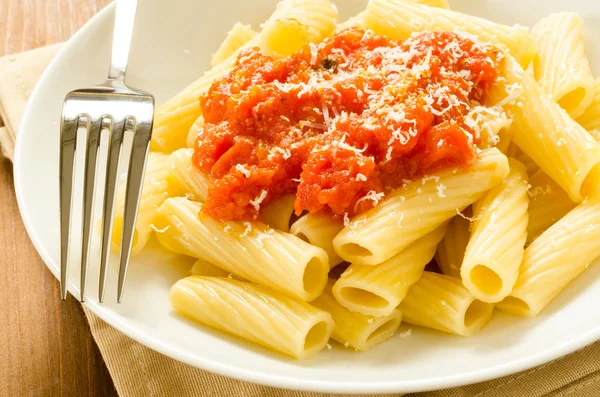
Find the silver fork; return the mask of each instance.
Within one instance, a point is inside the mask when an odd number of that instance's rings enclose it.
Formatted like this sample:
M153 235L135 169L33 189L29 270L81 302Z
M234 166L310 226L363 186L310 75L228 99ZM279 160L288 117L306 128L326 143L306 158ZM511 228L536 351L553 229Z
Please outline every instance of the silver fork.
M66 300L68 279L68 261L74 161L78 128L85 128L87 133L87 146L85 152L80 293L80 301L84 301L86 280L89 257L94 189L101 133L108 132L109 144L103 203L99 292L99 301L103 302L109 257L109 250L113 225L113 217L117 179L117 168L126 129L133 132L133 141L127 176L122 238L119 262L119 272L117 302L121 302L124 288L147 156L152 131L154 110L154 97L150 94L129 88L124 82L138 0L116 0L116 9L111 62L107 81L100 85L67 93L63 107L61 123L60 162L60 181L61 297Z

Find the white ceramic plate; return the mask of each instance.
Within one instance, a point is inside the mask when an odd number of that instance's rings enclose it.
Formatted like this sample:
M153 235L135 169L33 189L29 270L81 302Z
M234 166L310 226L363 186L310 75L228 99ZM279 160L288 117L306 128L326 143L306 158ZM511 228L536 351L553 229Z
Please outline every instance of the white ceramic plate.
M96 301L97 267L92 268L88 282L88 307L105 321L134 339L164 354L197 367L235 378L278 387L323 392L360 393L409 392L444 388L482 381L516 372L550 361L600 339L600 311L594 309L600 298L600 266L592 267L564 291L538 318L530 320L497 314L489 326L473 338L465 338L414 328L409 337L406 326L389 342L367 353L348 351L337 345L306 361L297 362L231 337L226 336L180 318L170 310L167 294L172 283L187 274L191 262L160 251L154 242L153 247L131 262L124 303L115 304L116 268L111 268L107 302L101 306ZM17 142L14 172L17 197L25 225L36 248L51 271L58 276L59 229L58 212L58 128L62 101L67 91L104 81L107 70L114 7L109 6L95 17L72 38L47 70L31 97ZM179 0L175 2L145 0L139 11L127 81L134 86L154 93L160 104L201 74L227 31L238 20L257 26L274 8L277 0ZM596 74L600 73L600 6L597 0L480 0L450 0L454 9L490 18L501 23L531 25L539 18L550 13L565 10L578 12L586 21L587 48ZM339 0L338 7L344 18L364 8L366 0ZM78 262L73 260L70 291L78 297ZM77 226L81 218L76 215L74 221Z

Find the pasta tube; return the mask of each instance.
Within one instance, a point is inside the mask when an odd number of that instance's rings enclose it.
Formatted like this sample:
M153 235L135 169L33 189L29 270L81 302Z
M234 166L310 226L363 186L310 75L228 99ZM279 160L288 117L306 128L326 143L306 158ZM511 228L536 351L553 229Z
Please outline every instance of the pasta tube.
M506 47L510 52L522 65L527 66L530 62L535 52L535 40L526 28L501 25L487 20L448 10L429 7L409 1L401 0L371 0L367 6L364 22L364 26L379 34L395 39L407 39L413 32L434 31L460 31L477 36L482 40Z
M439 244L435 255L435 259L442 273L449 276L460 278L460 270L463 260L466 248L471 234L470 229L471 224L469 220L461 214L456 216L449 222L445 236Z
M204 93L208 91L214 81L218 80L226 76L234 67L236 60L236 56L232 56L210 70L175 96L157 108L155 113L153 133L151 143L151 150L167 153L170 153L180 148L186 147L191 127L201 114L199 103L199 97Z
M358 312L370 316L386 316L392 313L405 296L411 286L418 281L423 273L425 267L433 258L437 245L444 235L447 227L444 225L416 241L398 254L383 263L373 266L366 266L353 264L342 274L333 287L333 292L337 300L341 305L354 312Z
M486 191L499 184L509 171L507 158L496 149L492 148L481 152L476 162L468 170L459 169L444 172L438 175L417 180L393 192L382 202L373 208L354 218L334 239L334 248L342 258L354 264L374 265L391 258L414 241L432 231L484 195Z
M286 232L290 231L290 224L291 220L294 215L294 208L295 194L289 194L274 200L264 207L262 211L262 217L265 223L273 228Z
M536 172L540 170L540 167L516 145L512 142L511 142L507 151L506 155L515 159L521 163L526 167L528 175L533 176Z
M285 0L279 3L276 10L264 25L262 30L257 37L260 48L267 52L271 52L283 56L292 55L310 42L317 42L332 34L335 29L337 10L329 0Z
M595 196L581 203L543 233L529 245L525 252L518 279L511 294L497 305L503 311L527 317L535 317L575 278L585 270L600 254L600 245L598 241L600 237L600 196Z
M186 143L188 148L193 148L195 147L195 143L198 136L202 131L202 129L204 125L204 119L202 115L200 115L195 121L193 125L190 128L187 138Z
M592 99L591 103L581 116L578 117L576 121L584 128L589 131L596 130L600 129L600 78L595 80L594 87L594 95Z
M149 153L145 172L137 217L132 245L131 256L138 255L142 250L151 237L154 225L153 225L158 206L168 197L180 195L181 191L169 172L168 165L168 156L160 153ZM116 196L112 238L112 249L118 253L121 243L123 227L123 215L125 203L125 185L124 183L118 188Z
M575 12L563 12L551 15L539 21L532 29L532 33L536 38L538 51L533 60L534 73L537 81L542 91L547 94L574 118L580 116L590 104L594 95L594 79L584 50L583 19Z
M206 198L211 179L205 174L192 165L193 149L184 148L175 151L169 155L168 168L172 177L175 181L180 191L188 198L195 201L204 202Z
M513 142L543 170L565 190L573 201L579 202L586 196L596 191L600 185L600 146L587 131L579 125L558 105L542 92L538 84L508 55L505 66L504 79L498 79L496 87L491 90L489 100L502 104L513 121L513 127L516 132L512 137Z
M483 302L474 298L462 284L460 279L425 271L420 280L410 288L404 300L400 303L399 308L403 315L403 320L407 323L434 329L463 336L472 336L487 324L491 318L494 308L493 304Z
M304 359L319 353L328 342L334 325L330 314L306 303L257 285L225 278L191 276L179 281L170 289L169 298L172 307L179 313L208 326L240 337L267 347L298 359Z
M350 18L346 21L338 25L336 30L340 31L353 26L363 27L366 12L363 11L355 16ZM436 7L446 9L450 8L447 0L411 0L417 3L432 7ZM412 1L408 0L406 1Z
M258 34L250 26L237 22L227 34L227 36L213 56L210 63L214 67L232 55L241 47L253 39Z
M327 280L327 274L329 270L327 254L322 249L313 246L290 234L277 231L259 222L221 222L201 213L202 204L179 197L167 199L159 208L155 223L164 232L156 234L160 243L166 248L172 251L205 260L233 274L248 280L274 289L294 297L309 301L315 299L322 291Z
M257 45L265 52L284 56L296 52L305 45L311 42L319 41L332 33L335 28L336 9L329 0L283 0L278 6L276 10L264 24L263 29L257 36L229 57L221 62L174 97L159 107L156 111L151 145L152 150L169 153L186 145L190 128L201 114L197 99L209 89L213 82L223 77L233 69L237 59L237 55L241 49Z
M531 242L575 207L577 205L570 200L566 192L546 174L540 170L530 178L530 183L531 187L529 193L530 199L529 210L529 220L527 230L527 243Z
M323 249L327 252L329 259L329 266L332 268L344 260L335 252L333 245L333 239L343 228L343 222L326 214L316 213L309 213L298 219L291 227L290 232L313 245Z
M484 302L498 302L510 293L517 278L524 250L528 220L528 179L525 166L513 159L509 159L510 172L503 182L486 193L482 199L473 205L473 220L472 231L461 268L461 276L463 284L476 298Z
M335 325L332 334L333 339L347 346L351 346L356 349L362 351L369 350L391 338L398 328L401 322L402 316L401 312L397 309L386 315L381 317L372 317L351 311L339 304L332 293L333 280L329 280L327 285L322 295L312 302L312 305L331 314Z

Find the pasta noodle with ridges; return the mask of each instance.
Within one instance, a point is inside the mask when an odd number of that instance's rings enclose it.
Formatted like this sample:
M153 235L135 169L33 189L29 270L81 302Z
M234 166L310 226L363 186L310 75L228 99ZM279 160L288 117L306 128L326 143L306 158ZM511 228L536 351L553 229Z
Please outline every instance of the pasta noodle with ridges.
M455 277L460 279L460 268L463 262L464 254L470 238L470 228L471 222L462 214L456 216L449 222L445 236L437 246L437 250L435 255L435 259L442 273L449 276Z
M531 242L575 207L577 204L571 201L565 191L545 173L540 170L530 178L530 191L529 189L530 202L528 211L529 215L529 220L527 228L527 245Z
M158 206L162 204L165 199L182 194L181 190L176 182L169 173L168 165L168 156L158 153L149 153L141 193L132 246L131 256L138 255L148 242L152 234L154 225L153 225ZM112 238L111 237L112 248L116 253L120 250L122 236L123 220L123 214L125 202L125 182L119 186L116 196Z
M396 190L375 207L354 218L334 239L334 249L343 259L354 264L374 265L391 258L414 241L432 231L484 195L486 191L499 184L509 171L507 158L495 148L482 151L474 164L467 170L451 170L435 175L416 180L404 187Z
M227 36L213 56L210 63L214 67L232 55L241 47L252 40L258 33L251 28L250 26L237 22L227 34Z
M390 259L380 264L372 266L367 266L351 264L336 282L333 288L333 292L338 302L349 310L371 316L386 316L394 311L405 296L411 286L419 280L426 266L433 258L436 248L446 231L446 225L437 228L432 232L414 242L401 252Z
M528 156L520 149L518 147L515 143L511 141L507 150L506 154L507 156L515 159L526 166L527 172L530 177L540 170L540 167ZM511 131L511 133L515 131Z
M204 202L206 198L211 179L205 174L196 168L192 163L193 149L184 148L175 151L168 156L168 168L172 177L176 182L180 191L193 201Z
M298 359L303 359L313 356L323 349L329 340L334 326L331 315L302 301L296 300L285 295L257 285L225 278L192 276L178 281L171 289L169 296L170 303L176 311L203 324L229 333L270 348Z
M290 232L290 222L294 215L294 207L295 195L289 194L272 201L266 205L262 212L262 217L265 223L271 227L286 232Z
M321 295L310 304L331 314L335 325L332 334L332 339L361 351L369 350L391 338L399 327L402 319L402 314L398 309L392 310L389 314L379 317L372 317L351 311L339 304L332 292L333 280L330 279L322 295Z
M316 213L309 213L298 219L291 227L290 232L308 242L325 250L328 253L330 269L342 262L343 260L335 251L333 245L333 239L343 228L343 222L338 219L334 219L330 216L326 214Z
M594 83L594 95L592 99L591 103L584 113L575 120L588 131L595 130L600 130L600 78L597 78Z
M194 148L198 135L202 132L202 129L204 125L204 119L202 115L201 115L197 117L190 129L186 139L186 147L189 148Z
M290 234L278 231L258 222L222 222L200 213L202 205L180 197L167 199L159 208L155 224L165 232L157 234L159 242L166 248L177 253L203 259L237 276L307 301L314 299L323 291L329 270L327 254L322 249L313 246Z
M585 53L583 31L583 20L578 14L571 12L556 13L544 18L534 25L531 31L536 38L538 51L533 60L533 68L536 79L542 91L547 94L563 108L573 118L579 117L591 103L594 93L594 79Z
M200 107L198 103L198 99L200 95L208 91L214 81L224 77L233 69L236 59L232 56L211 69L175 96L157 108L155 114L154 125L151 143L151 150L159 152L170 153L180 148L186 147L189 133L192 126L201 114Z
M525 166L514 159L509 159L510 173L499 185L488 191L484 197L473 205L473 220L471 236L469 240L461 267L461 278L464 286L478 299L484 302L494 303L500 301L510 293L517 278L524 251L528 220L528 179Z
M501 25L487 20L448 10L430 7L403 0L371 0L367 5L363 26L371 29L376 33L395 39L407 39L413 32L434 31L459 31L476 36L483 41L487 41L500 46L505 46L510 52L522 65L527 66L530 62L535 52L535 39L526 28Z
M511 294L496 306L503 311L527 317L535 317L575 278L585 270L600 254L600 196L595 196L584 201L544 232L529 245L525 252L518 279Z
M594 140L592 136L569 116L566 111L544 94L533 78L522 69L511 57L507 56L503 74L504 78L498 80L496 86L489 94L489 100L492 104L501 103L513 121L514 132L511 140L567 192L572 200L578 202L586 196L595 192L600 184L600 144Z
M487 324L491 318L495 305L477 300L462 284L461 280L456 278L426 271L418 282L412 286L398 308L403 314L403 321L407 323L433 329L464 336L472 336Z
M340 31L341 30L354 26L363 27L366 10L361 12L342 23L338 24L336 30ZM447 0L406 0L408 1L412 1L426 6L435 7L446 9L450 9L449 5Z
M337 13L335 8L329 0L283 0L278 6L276 10L264 24L263 30L253 39L240 48L242 49L256 44L264 51L272 54L285 55L295 52L310 42L319 41L334 32ZM225 76L235 65L238 50L234 54L217 65L174 97L159 107L155 114L153 135L151 145L152 150L169 153L175 150L186 146L187 138L190 128L201 113L198 104L198 98L209 89L214 81Z

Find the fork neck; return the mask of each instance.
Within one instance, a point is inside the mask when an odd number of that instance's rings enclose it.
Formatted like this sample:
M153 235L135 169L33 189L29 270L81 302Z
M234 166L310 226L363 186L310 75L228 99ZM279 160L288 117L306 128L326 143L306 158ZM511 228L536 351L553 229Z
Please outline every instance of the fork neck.
M112 52L111 61L108 78L111 80L124 80L126 72L133 30L138 3L138 0L116 0L116 7L113 37Z

